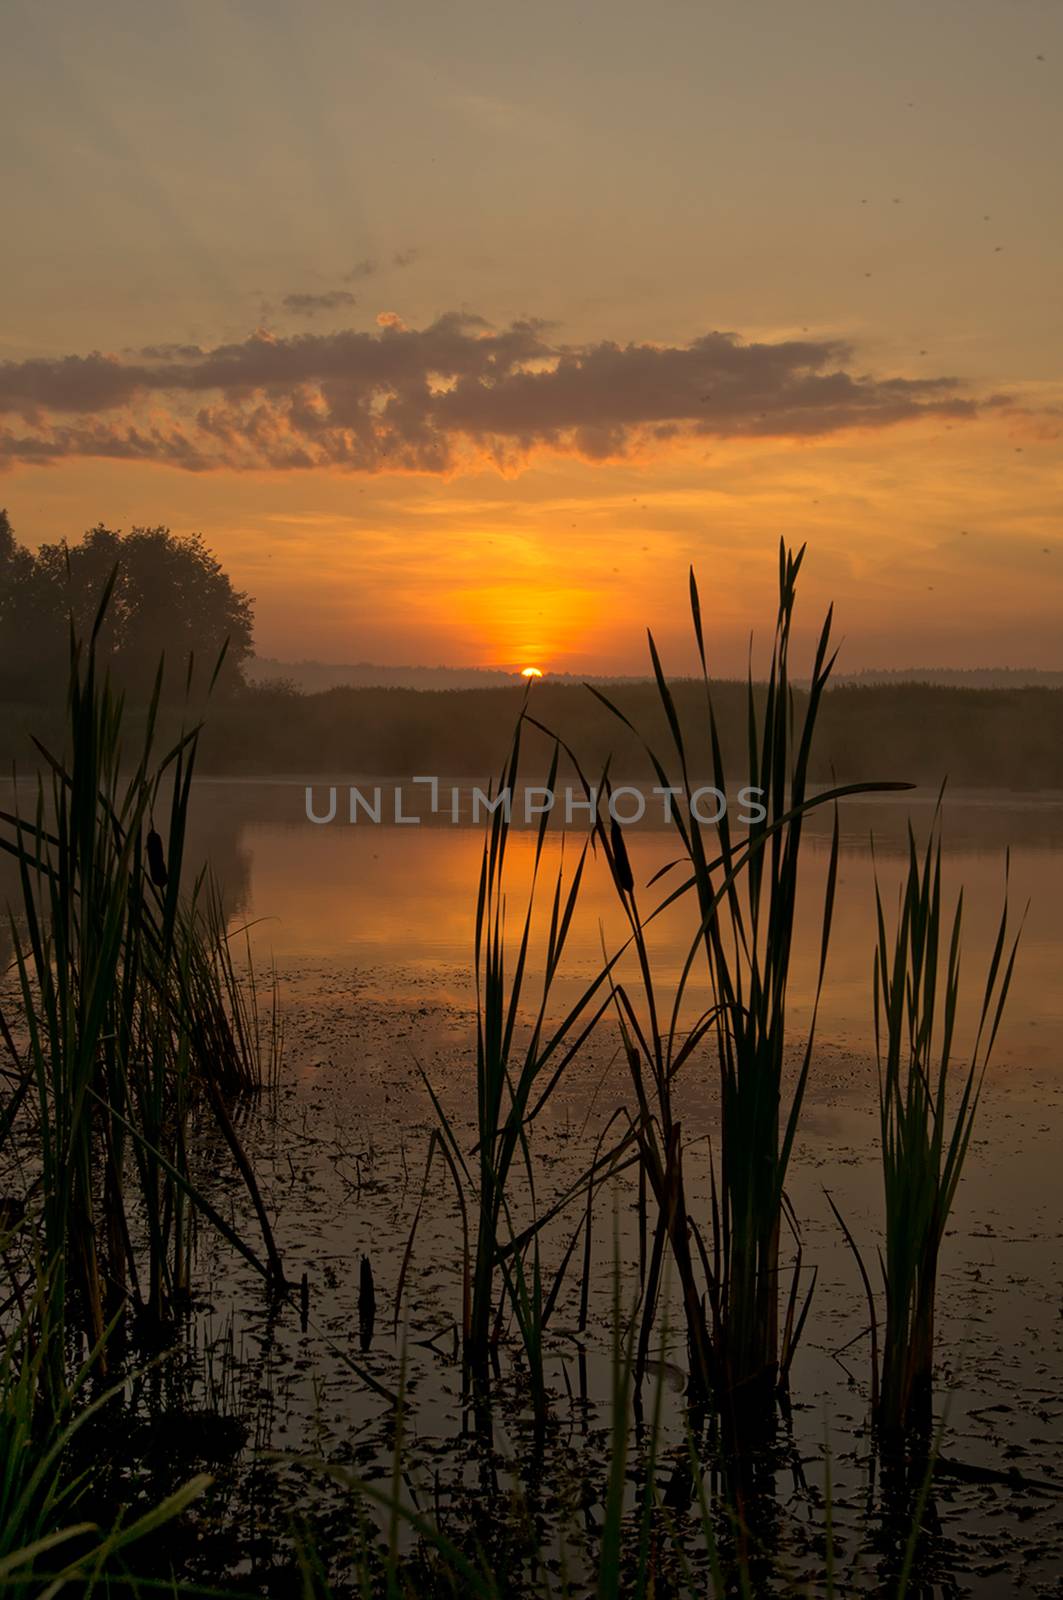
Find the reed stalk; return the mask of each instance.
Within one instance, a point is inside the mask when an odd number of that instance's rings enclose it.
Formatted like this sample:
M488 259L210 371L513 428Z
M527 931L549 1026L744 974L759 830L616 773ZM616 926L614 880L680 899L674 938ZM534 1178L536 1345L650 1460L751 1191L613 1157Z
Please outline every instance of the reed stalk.
M746 831L735 830L728 808L711 824L698 805L699 778L707 762L713 789L732 800L708 668L699 593L691 571L690 606L704 692L704 714L697 754L682 726L652 634L649 646L654 678L672 746L671 769L605 694L591 690L640 739L660 785L679 797L671 812L689 875L644 917L618 828L598 830L630 928L639 971L639 1004L625 985L613 987L636 1100L638 1146L659 1214L647 1288L643 1346L654 1311L663 1240L675 1258L687 1325L692 1387L720 1404L733 1441L747 1434L777 1388L783 1388L807 1313L812 1285L802 1283L800 1243L784 1191L813 1055L815 1026L827 959L838 864L837 812L816 941L819 959L811 1025L799 1047L794 1081L787 1091L784 1068L790 1037L786 1015L804 824L809 811L850 794L909 787L901 783L867 782L811 793L810 770L817 721L833 665L830 611L818 639L808 691L801 712L791 684L791 639L797 581L803 558L780 545L778 613L767 683L747 683L746 786L760 793L748 807ZM702 1059L712 1041L722 1097L718 1160L713 1161L708 1239L694 1216L685 1194L682 1130L671 1105L675 1076L690 1059ZM661 995L653 973L647 929L662 910L693 893L697 924L680 977L670 997ZM781 1248L786 1226L795 1234L794 1264L782 1313ZM682 1014L696 964L705 974L705 994L692 1023Z
M243 1018L233 1008L233 974L218 957L219 910L212 901L208 918L180 889L198 726L186 731L160 759L153 752L163 670L157 673L142 741L132 758L126 748L124 706L98 665L98 642L114 575L84 646L71 634L66 753L55 756L38 743L42 766L34 815L2 813L0 843L18 862L22 901L12 925L22 1013L0 1028L18 1084L0 1122L6 1137L14 1135L24 1110L33 1112L42 1214L42 1251L52 1273L53 1317L73 1316L107 1364L104 1329L118 1311L131 1305L158 1325L188 1289L188 1207L195 1204L257 1266L257 1257L197 1191L188 1164L191 1120L202 1104L214 1113L255 1203L270 1265L260 1270L277 1280L281 1267L251 1170L226 1112L225 1097L252 1086L254 1070Z
M202 1474L134 1520L103 1529L85 1512L96 1488L79 1445L80 1432L98 1414L121 1404L124 1390L120 1384L90 1395L90 1374L101 1365L98 1348L55 1390L50 1381L53 1345L63 1334L51 1318L51 1278L38 1262L34 1280L25 1293L19 1315L0 1341L0 1588L6 1593L53 1594L68 1586L80 1593L120 1572L125 1585L136 1592L128 1567L128 1550L188 1507L210 1485L210 1478ZM114 1323L104 1332L104 1341L113 1336Z
M545 1421L544 1334L580 1231L573 1237L558 1268L547 1276L539 1255L540 1230L574 1199L584 1198L615 1160L616 1150L598 1154L591 1172L545 1212L539 1214L529 1132L531 1123L594 1028L609 1002L603 974L559 1023L551 1023L553 993L581 887L591 835L584 837L569 875L562 856L549 896L549 918L540 980L530 985L528 975L549 813L542 812L533 837L531 882L513 943L506 919L506 889L513 828L511 813L501 796L518 792L523 710L486 824L477 897L474 940L476 1007L476 1136L473 1151L467 1155L441 1102L425 1078L440 1125L430 1144L425 1182L436 1150L445 1157L458 1198L466 1236L462 1341L467 1365L481 1399L485 1394L492 1358L508 1312L513 1319L527 1364L538 1425ZM526 1181L532 1222L518 1230L514 1217L512 1179L519 1169ZM400 1298L420 1213L419 1207L407 1246L396 1300ZM555 744L546 786L555 790L560 751Z
M936 819L921 858L910 827L908 865L895 932L888 933L880 889L875 884L878 937L874 968L874 1003L885 1221L885 1250L882 1260L885 1300L880 1372L875 1374L875 1413L881 1438L888 1447L912 1436L928 1439L931 1432L937 1274L945 1231L969 1147L982 1087L1008 994L1017 948L1017 936L1008 949L1008 912L1006 895L987 972L974 1044L965 1068L953 1065L959 998L963 896L961 890L950 922L943 904L940 828Z

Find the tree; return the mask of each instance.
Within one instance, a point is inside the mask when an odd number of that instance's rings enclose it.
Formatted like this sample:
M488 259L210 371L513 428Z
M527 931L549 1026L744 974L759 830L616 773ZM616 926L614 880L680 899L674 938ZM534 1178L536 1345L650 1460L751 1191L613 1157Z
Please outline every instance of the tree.
M9 613L13 594L18 583L24 579L33 562L30 553L17 544L6 509L0 507L0 626L11 620Z
M40 667L37 657L38 643L34 633L35 609L28 604L34 563L31 554L17 543L6 509L0 511L0 695L7 699L24 697L26 683L32 681L35 668Z
M132 696L144 699L150 693L160 656L165 656L167 694L183 694L191 661L197 685L204 688L228 640L219 687L221 693L242 685L242 666L253 649L253 605L248 595L238 592L199 535L178 536L164 526L135 527L126 535L97 524L78 542L45 544L34 557L17 545L5 513L0 516L0 693L7 699L51 699L65 680L70 618L79 636L88 633L112 572L116 576L101 635L102 653L117 683Z

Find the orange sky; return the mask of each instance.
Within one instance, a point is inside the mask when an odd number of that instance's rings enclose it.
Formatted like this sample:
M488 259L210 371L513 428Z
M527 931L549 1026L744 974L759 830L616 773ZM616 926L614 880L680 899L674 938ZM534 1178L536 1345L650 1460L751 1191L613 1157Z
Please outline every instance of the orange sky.
M496 5L191 4L165 18L120 0L92 7L14 5L10 30L20 67L0 114L15 161L0 279L0 497L25 542L150 521L202 532L240 586L256 596L259 652L289 658L639 670L646 622L682 664L687 564L696 563L718 666L740 668L749 631L770 617L777 537L810 542L803 610L809 624L835 599L846 665L1063 665L1060 425L1061 211L1054 201L1063 128L1063 18L1055 3L853 6L840 0L689 4Z

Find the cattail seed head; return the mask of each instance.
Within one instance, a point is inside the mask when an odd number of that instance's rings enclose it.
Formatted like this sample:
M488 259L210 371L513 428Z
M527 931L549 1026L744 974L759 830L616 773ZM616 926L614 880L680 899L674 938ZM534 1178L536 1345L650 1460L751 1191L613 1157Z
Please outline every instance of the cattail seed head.
M610 841L616 879L619 887L624 892L632 892L634 887L634 879L621 827L614 816L610 824Z
M169 880L164 856L162 841L160 836L153 827L147 835L146 844L146 849L149 872L152 883L157 887L164 888Z

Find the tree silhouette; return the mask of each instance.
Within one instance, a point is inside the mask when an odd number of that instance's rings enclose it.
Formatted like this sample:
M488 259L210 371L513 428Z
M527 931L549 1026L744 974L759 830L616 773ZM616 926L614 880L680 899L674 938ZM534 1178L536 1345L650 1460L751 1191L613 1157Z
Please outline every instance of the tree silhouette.
M183 693L191 662L197 684L204 688L228 640L218 692L230 691L242 684L242 665L252 651L253 613L251 598L237 591L199 535L177 536L164 526L135 527L126 535L97 524L79 542L44 544L35 557L17 544L6 512L0 512L0 694L6 700L51 701L65 683L70 618L80 636L89 630L112 572L116 577L101 636L102 653L116 682L134 699L149 696L161 654L166 658L166 689L171 697Z

